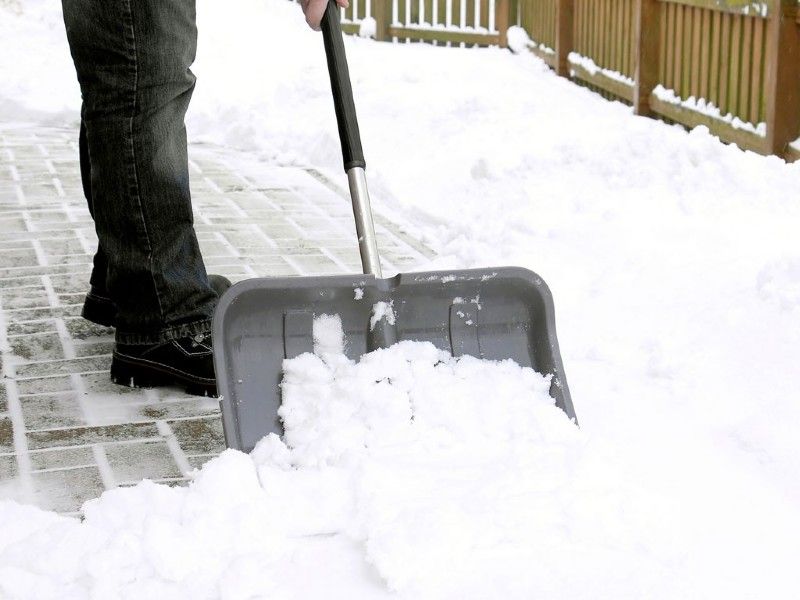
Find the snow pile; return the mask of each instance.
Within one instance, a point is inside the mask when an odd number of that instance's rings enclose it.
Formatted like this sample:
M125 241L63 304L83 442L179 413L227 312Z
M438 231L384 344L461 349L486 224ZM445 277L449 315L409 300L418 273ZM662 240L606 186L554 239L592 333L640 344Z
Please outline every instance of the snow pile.
M761 298L778 306L784 311L788 311L800 309L800 256L787 257L767 265L760 272L757 279L757 285Z
M59 6L45 0L0 0L0 90L0 119L26 119L62 125L67 119L77 123L75 111L80 105L80 94L73 65L67 44L64 25Z
M507 42L508 46L513 52L518 53L528 50L532 42L527 32L524 28L517 26L510 26L507 31Z
M205 465L189 488L172 488L145 482L132 489L113 490L85 505L83 522L8 503L0 505L0 596L6 598L210 598L321 597L324 590L338 590L346 597L461 598L524 598L563 591L587 593L605 581L632 593L643 590L641 573L659 573L659 561L673 558L663 520L659 524L639 492L623 485L601 452L553 405L548 378L508 361L497 363L470 358L455 359L428 343L404 342L351 361L340 352L343 342L339 317L322 317L315 322L315 352L285 362L282 415L286 426L285 443L273 435L263 439L250 456L230 450ZM623 572L627 581L622 587L616 581Z
M359 36L363 38L374 38L376 35L377 27L377 23L373 17L367 17L360 21L359 26Z

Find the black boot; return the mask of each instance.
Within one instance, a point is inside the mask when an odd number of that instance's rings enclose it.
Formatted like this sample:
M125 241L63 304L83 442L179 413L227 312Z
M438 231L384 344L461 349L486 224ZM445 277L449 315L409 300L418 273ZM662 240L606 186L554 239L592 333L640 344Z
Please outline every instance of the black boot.
M85 319L102 326L113 327L116 325L117 310L113 302L105 291L92 286L91 290L86 296L81 315ZM211 286L219 297L231 286L231 282L225 277L221 275L213 274L208 277Z
M149 387L175 385L183 387L188 394L217 397L216 382L213 363L211 334L207 333L150 345L135 345L115 344L110 371L111 378L115 383L137 387Z

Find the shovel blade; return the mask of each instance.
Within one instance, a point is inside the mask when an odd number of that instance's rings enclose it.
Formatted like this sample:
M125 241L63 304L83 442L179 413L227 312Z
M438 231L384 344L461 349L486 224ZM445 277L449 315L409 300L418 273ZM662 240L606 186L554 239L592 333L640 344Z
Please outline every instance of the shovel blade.
M558 345L552 296L545 282L532 271L516 267L400 274L387 280L365 275L249 279L232 286L221 299L214 315L214 360L227 447L249 452L264 435L283 432L278 414L283 360L313 351L313 317L339 314L345 335L345 354L353 360L378 347L404 340L427 341L455 356L468 355L491 360L509 359L552 377L550 393L558 407L576 421ZM390 303L395 317L393 325L384 320L377 326L370 328L374 305L380 302Z

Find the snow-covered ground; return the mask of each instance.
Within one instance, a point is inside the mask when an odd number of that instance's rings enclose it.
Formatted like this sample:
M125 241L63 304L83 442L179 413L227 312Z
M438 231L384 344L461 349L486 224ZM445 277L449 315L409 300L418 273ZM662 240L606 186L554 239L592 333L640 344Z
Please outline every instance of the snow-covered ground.
M553 290L565 367L581 428L541 402L542 381L510 365L455 363L422 346L407 345L351 365L338 356L306 357L289 365L298 410L312 411L296 422L290 447L271 437L250 457L230 452L208 464L188 490L143 485L109 493L86 505L84 523L9 503L0 505L0 598L252 598L369 597L448 598L793 598L800 587L800 301L800 166L726 147L700 128L691 133L643 118L553 75L535 57L505 51L397 46L352 37L346 41L374 204L435 248L440 257L419 269L521 264L540 273ZM274 160L339 169L339 149L320 36L306 29L298 6L282 0L199 1L198 84L188 123L191 137L243 147ZM42 2L6 3L0 4L0 106L3 119L75 122L79 98L56 4ZM336 410L314 412L314 398L334 395Z

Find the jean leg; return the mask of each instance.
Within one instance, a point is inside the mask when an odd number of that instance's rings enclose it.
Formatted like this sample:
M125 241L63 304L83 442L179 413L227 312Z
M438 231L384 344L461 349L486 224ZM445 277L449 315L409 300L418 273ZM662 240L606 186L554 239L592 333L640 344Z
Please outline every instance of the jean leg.
M196 81L190 69L196 50L195 0L62 0L67 34L84 101L83 117L90 168L91 203L100 245L108 262L107 290L117 307L117 342L128 344L153 343L208 331L217 296L210 287L193 226L184 117Z
M91 171L85 123L81 119L79 138L79 148L80 168L82 185L90 214L94 220L94 213L91 190ZM98 247L93 259L93 267L90 278L90 286L103 297L107 297L107 279L108 261L101 244L98 243Z

